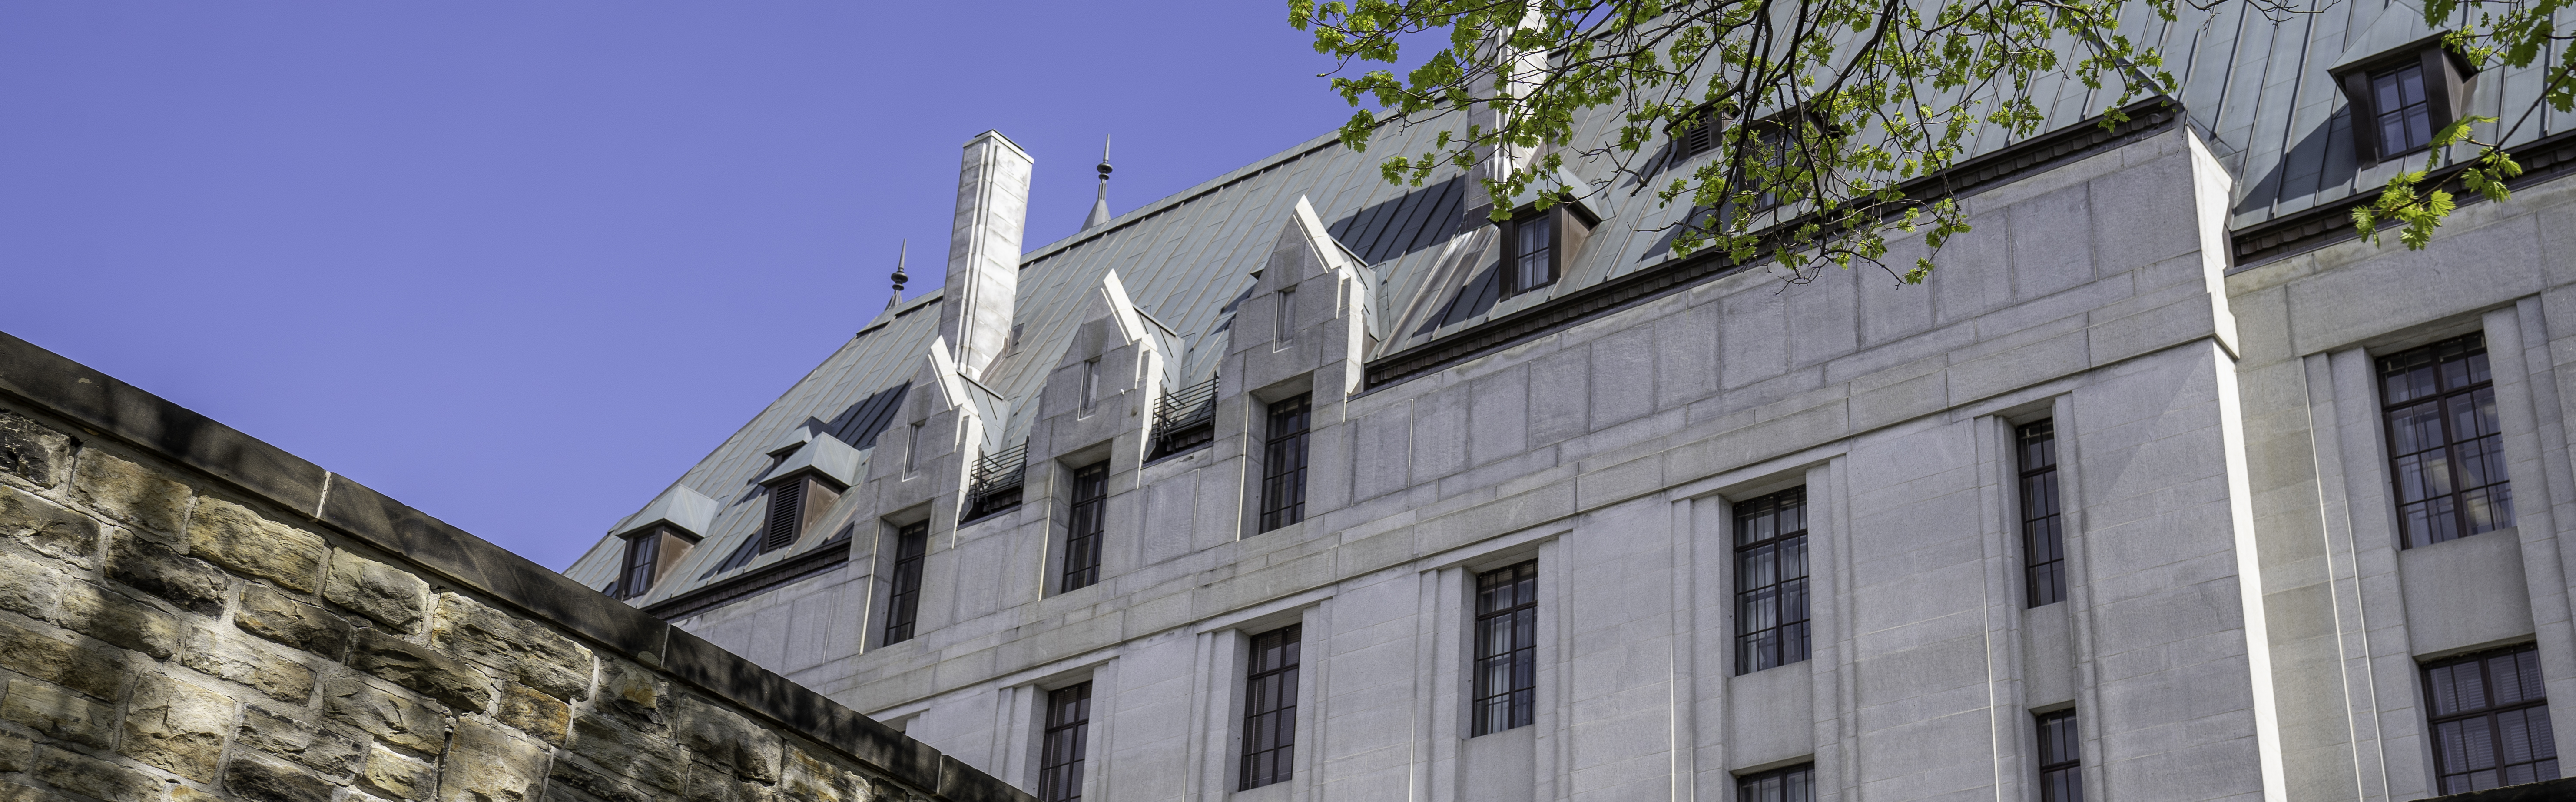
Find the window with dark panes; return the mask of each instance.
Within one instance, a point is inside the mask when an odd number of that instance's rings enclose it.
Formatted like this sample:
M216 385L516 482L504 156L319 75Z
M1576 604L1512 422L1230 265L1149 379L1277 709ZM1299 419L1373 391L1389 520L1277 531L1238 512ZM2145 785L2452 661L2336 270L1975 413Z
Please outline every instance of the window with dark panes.
M2419 63L2370 75L2370 82L2378 136L2383 156L2399 154L2429 145L2433 128L2431 111L2423 67Z
M2381 358L2378 362L2402 547L2427 545L2513 525L2515 517L2496 411L2496 403L2482 334L2471 334Z
M1089 681L1047 693L1044 731L1042 741L1037 798L1042 802L1074 802L1082 797L1083 767L1092 687Z
M890 589L882 644L889 645L913 638L923 578L923 565L927 544L928 522L900 526L894 539L894 560L890 570Z
M1290 779L1294 746L1301 626L1292 625L1253 636L1247 665L1240 789L1246 790Z
M2029 608L2064 601L2067 595L2066 572L2054 427L2053 421L2045 420L2016 427L2023 542L2026 570L2026 601Z
M1743 674L1805 660L1809 657L1805 493L1803 486L1739 503L1734 506L1734 526L1737 651L1737 674Z
M2036 719L2039 797L2040 802L2079 802L2083 799L2080 766L2080 741L2077 731L2077 713L2072 709L2038 715Z
M1071 505L1060 586L1060 591L1069 591L1091 585L1098 581L1106 507L1105 503L1109 462L1103 461L1077 469L1072 473Z
M1309 396L1302 395L1268 405L1268 433L1263 455L1259 531L1267 531L1302 521L1306 483L1307 451L1310 416Z
M2424 671L2429 717L2440 794L2451 794L2559 778L2558 765L2536 648L2526 646L2465 656L2425 665Z
M1477 579L1473 674L1471 680L1471 738L1532 724L1535 699L1535 645L1537 634L1536 561L1530 561L1478 574Z
M1736 802L1812 802L1815 798L1813 787L1813 764L1804 764L1785 768L1738 776Z
M658 560L659 544L662 537L658 528L651 528L628 537L620 580L616 595L620 598L631 598L642 595L650 590L655 580L655 564Z
M1555 216L1551 211L1526 212L1514 219L1510 226L1511 241L1507 288L1513 294L1529 291L1554 283L1556 279Z

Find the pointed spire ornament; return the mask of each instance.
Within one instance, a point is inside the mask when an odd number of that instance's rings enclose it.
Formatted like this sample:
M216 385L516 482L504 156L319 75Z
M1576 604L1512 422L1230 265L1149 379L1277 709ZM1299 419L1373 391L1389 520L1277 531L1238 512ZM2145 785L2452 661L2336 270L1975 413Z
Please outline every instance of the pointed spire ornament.
M1106 197L1108 182L1113 169L1109 159L1110 139L1104 136L1103 158L1096 168L1099 177L1098 194L1094 205L1083 226L1084 231L1104 224L1110 220L1111 216Z
M886 308L892 309L901 302L903 289L908 280L908 276L905 271L905 261L908 255L908 238L903 240L899 251L898 264L891 276L893 290Z

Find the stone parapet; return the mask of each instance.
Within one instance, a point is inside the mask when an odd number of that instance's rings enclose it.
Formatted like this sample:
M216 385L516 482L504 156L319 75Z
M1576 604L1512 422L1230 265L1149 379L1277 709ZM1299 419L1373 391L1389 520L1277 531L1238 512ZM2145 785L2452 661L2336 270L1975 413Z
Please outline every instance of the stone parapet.
M666 799L999 802L1029 795L657 619L277 448L16 338L0 333L0 800L543 800L619 802Z

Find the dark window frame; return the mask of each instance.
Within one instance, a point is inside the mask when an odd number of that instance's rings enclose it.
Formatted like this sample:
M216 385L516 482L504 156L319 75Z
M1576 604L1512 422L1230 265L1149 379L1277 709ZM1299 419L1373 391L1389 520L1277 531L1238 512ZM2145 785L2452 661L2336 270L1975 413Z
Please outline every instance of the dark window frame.
M2481 331L2375 358L2384 444L2387 450L2395 524L2400 548L2424 546L2515 526L2510 472L2505 460L2493 379ZM2462 435L2462 422L2479 426L2479 433ZM2437 445L2423 446L2427 434L2440 438Z
M1092 682L1087 681L1045 692L1045 721L1041 743L1037 795L1040 802L1078 802L1082 797L1082 786L1092 690Z
M2436 33L2368 58L2331 67L2330 75L2348 103L2348 129L2357 154L2365 163L2386 161L2425 151L2425 144L2409 142L2387 142L2380 127L2384 116L2404 110L2383 108L2376 79L2413 68L2420 74L2424 98L2422 106L2427 138L2458 119L2469 98L2469 81L2479 70L2464 57L2451 53L2440 43L2444 33Z
M2034 715L2035 753L2037 768L2038 798L2040 802L2082 802L2081 741L2076 710L2071 708Z
M1250 637L1247 657L1238 790L1246 790L1286 781L1292 777L1295 737L1302 625L1292 624Z
M1811 657L1810 623L1812 611L1807 588L1810 575L1806 560L1808 523L1805 487L1800 486L1733 504L1732 557L1735 596L1736 674L1741 675L1804 661Z
M2560 777L2548 712L2547 696L2535 644L2522 645L2473 653L2425 663L2420 672L2437 793L2446 795ZM2457 677L2461 668L2474 668L2477 706L2461 706L2463 692L2472 690L2455 684L2447 695L2441 681ZM2457 765L2469 756L2454 748L2479 739L2493 765L2482 767ZM2498 677L2499 665L2511 670L2512 701L2496 702L2505 679ZM2526 737L2515 744L2508 730L2520 725ZM2518 748L2524 760L2511 760ZM2525 774L2515 775L2514 768L2528 769Z
M1510 297L1554 285L1561 278L1563 249L1559 209L1540 211L1533 208L1518 210L1502 231L1504 241L1502 266L1504 297ZM1521 263L1525 254L1523 236L1524 231L1538 231L1544 236L1547 255L1544 280L1533 283L1525 281Z
M1537 560L1531 560L1477 573L1470 697L1470 738L1533 724L1535 708L1535 652L1537 633Z
M1265 409L1267 424L1262 463L1262 481L1259 497L1259 532L1266 532L1303 521L1305 503L1312 409L1310 394L1299 394L1290 398L1268 404Z
M649 592L659 579L657 567L663 530L657 526L627 535L615 596L621 599L635 598Z
M2428 86L2422 63L2411 63L2369 73L2367 77L2371 93L2370 119L2366 121L2372 128L2372 134L2384 152L2393 155L2403 155L2428 148L2435 129L2431 122L2433 89ZM2407 96L2409 90L2414 94L2410 102ZM2398 136L2393 142L2390 136L2391 132Z
M1735 801L1740 802L1808 802L1814 799L1813 787L1814 763L1801 764L1737 776Z
M888 570L889 593L884 627L880 645L893 645L915 637L928 537L928 521L899 526L893 536L893 560Z
M2033 608L2066 600L2068 591L2064 531L2054 419L2042 419L2014 427L2023 551L2025 566L2026 606Z
M1069 592L1099 582L1105 519L1109 463L1106 459L1071 470L1070 498L1063 558L1059 574L1059 592Z

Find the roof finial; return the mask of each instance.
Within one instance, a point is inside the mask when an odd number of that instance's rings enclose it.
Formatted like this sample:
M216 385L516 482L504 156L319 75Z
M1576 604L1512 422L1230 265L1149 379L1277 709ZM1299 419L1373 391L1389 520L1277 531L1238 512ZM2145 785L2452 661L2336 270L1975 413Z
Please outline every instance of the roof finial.
M908 238L903 240L899 251L898 264L891 276L893 290L886 308L891 309L900 303L904 286L908 280L908 276L905 271L905 261L908 256Z
M1095 204L1085 222L1083 228L1087 230L1104 224L1110 220L1111 216L1106 200L1107 186L1113 168L1109 160L1110 138L1104 135L1103 158L1096 168L1099 178L1098 194Z

